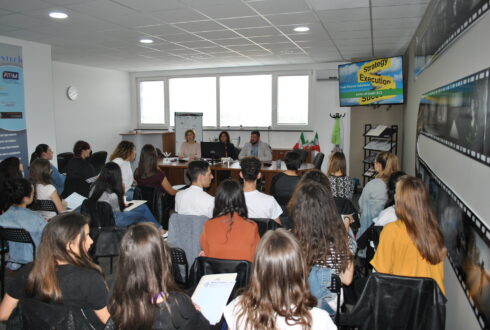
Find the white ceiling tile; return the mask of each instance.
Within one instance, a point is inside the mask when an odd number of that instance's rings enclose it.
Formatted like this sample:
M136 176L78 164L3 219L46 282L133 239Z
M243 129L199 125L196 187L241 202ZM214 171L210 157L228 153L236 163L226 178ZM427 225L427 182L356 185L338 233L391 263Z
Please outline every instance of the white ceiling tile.
M413 29L374 29L373 34L374 38L395 37L407 37L411 39L413 36L415 32L415 28Z
M400 29L409 28L413 29L414 26L417 27L420 20L420 16L415 18L395 18L379 19L373 20L373 29L377 30L380 29Z
M221 30L225 29L223 26L211 20L206 20L204 21L200 21L181 23L175 23L175 26L177 26L187 31L191 32L212 31Z
M98 0L42 0L42 1L53 5L64 6L69 5L86 2L93 2Z
M182 42L178 44L194 49L200 49L206 47L216 47L216 44L212 42L205 40L196 40L198 41L194 41Z
M71 5L67 5L67 9L72 9L73 11L83 13L91 16L109 20L113 16L117 17L131 14L136 13L134 10L108 0L100 0L88 2L78 3Z
M196 32L196 34L206 39L213 40L224 39L240 37L236 33L231 30L221 30L219 31L214 31L200 32Z
M19 29L14 27L1 24L0 25L0 33L4 33L6 32L18 30Z
M369 0L327 0L329 1L323 0L308 0L314 10L328 10L337 9L352 8L369 7Z
M326 22L326 27L329 32L344 31L368 30L372 27L369 20L361 20L359 21L344 22L330 23Z
M48 19L45 20L32 17L21 14L11 14L5 15L0 17L1 19L1 23L10 26L18 28L26 29L39 26L46 25L50 23Z
M422 17L424 14L426 9L426 5L418 4L411 5L388 6L376 7L372 7L373 20L380 19L393 18L418 17Z
M153 16L168 23L185 22L202 20L206 20L207 18L194 10L189 8L190 9L178 9L174 10L156 11L149 14Z
M1 8L8 11L15 12L20 12L32 10L36 10L51 7L52 5L46 3L39 0L3 0L0 4Z
M278 25L292 25L290 24L307 25L313 23L317 23L318 20L311 10L307 12L290 13L278 14L268 15L264 16L273 24Z
M270 27L258 27L256 28L236 29L234 30L238 33L246 37L251 37L270 36L279 35L280 33L276 28Z
M142 12L149 12L163 10L167 10L184 8L186 6L180 2L176 0L164 0L166 1L158 0L136 0L138 1L130 0L111 0L115 2Z
M11 14L13 12L6 10L4 10L0 8L0 16L7 15L7 14Z
M226 4L214 5L209 5L205 6L201 5L197 5L193 6L194 9L214 19L227 18L247 16L252 16L257 14L246 5L240 2L231 2Z
M351 9L347 9L329 10L319 11L318 14L321 20L325 23L332 23L348 21L350 22L360 20L370 20L370 15L369 8L355 8Z
M214 40L216 43L225 47L239 45L246 45L251 44L251 41L243 38L228 38L224 39L218 39Z
M372 5L373 7L380 6L392 6L399 5L418 4L422 4L426 5L431 1L429 0L372 0Z
M143 33L156 36L164 36L174 34L182 33L182 31L168 24L156 24L158 25L145 26L136 28L136 30L142 33Z
M249 16L247 17L241 17L225 19L219 19L218 21L226 26L231 29L249 28L270 26L271 25L262 18L263 17L257 16Z
M364 38L360 39L347 39L335 40L334 43L340 48L349 47L353 47L357 49L357 47L362 47L360 48L367 47L371 47L371 38Z
M277 14L284 13L309 11L310 10L306 3L302 0L266 0L268 1L254 2L250 2L249 4L262 15Z
M290 43L290 42L285 36L281 35L276 35L272 36L266 36L250 37L251 40L256 43L261 44L267 44L285 42Z
M181 33L179 34L162 36L159 38L172 42L183 42L190 41L203 40L200 37L192 34L186 33Z
M129 28L134 28L146 26L150 25L154 25L162 23L161 21L150 16L145 14L140 14L135 12L131 14L119 16L111 16L107 21Z
M226 5L232 3L239 3L242 1L238 0L181 0L182 2L187 4L192 7L195 6L203 6L222 5Z
M345 31L331 31L330 33L331 37L335 40L342 39L340 40L351 39L371 38L371 33L370 28L366 30Z

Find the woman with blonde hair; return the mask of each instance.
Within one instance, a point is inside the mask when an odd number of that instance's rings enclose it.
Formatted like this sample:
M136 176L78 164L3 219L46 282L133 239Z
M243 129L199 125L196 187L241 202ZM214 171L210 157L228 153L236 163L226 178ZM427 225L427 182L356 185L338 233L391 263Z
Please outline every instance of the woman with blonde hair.
M113 152L110 157L110 161L118 164L121 169L123 182L124 186L124 192L128 201L133 200L133 194L134 190L132 186L134 182L133 171L131 167L131 161L134 161L136 157L136 150L135 146L133 142L123 140L118 144L116 148Z
M402 276L427 277L435 280L445 295L445 289L443 284L444 274L443 262L447 253L442 233L431 205L429 195L423 183L420 179L410 176L402 176L396 185L395 204L395 209L398 220L386 225L381 233L379 245L375 255L371 263L378 272Z
M185 137L186 141L181 144L179 155L179 158L188 158L190 162L190 160L200 159L201 157L201 148L200 143L196 142L195 139L196 137L195 132L193 129L189 129L185 131Z
M284 229L278 229L266 233L258 245L254 260L250 284L245 293L234 300L225 308L224 315L229 328L235 330L255 329L259 330L278 329L313 329L332 330L337 328L326 312L315 307L316 300L309 291L307 276L306 262L301 252L301 248L294 236Z
M359 207L361 215L360 222L360 227L357 236L361 236L373 223L373 219L377 217L384 207L388 198L387 191L387 183L392 173L396 172L400 170L399 162L397 156L389 152L381 152L375 157L374 167L377 173L375 178L366 184L359 199Z

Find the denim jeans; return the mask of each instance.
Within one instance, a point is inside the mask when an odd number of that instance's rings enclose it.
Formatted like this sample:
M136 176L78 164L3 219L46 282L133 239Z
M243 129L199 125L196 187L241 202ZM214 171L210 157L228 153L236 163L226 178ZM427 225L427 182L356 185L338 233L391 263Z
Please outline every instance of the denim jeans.
M131 201L133 200L134 192L134 188L131 188L125 193L126 201Z
M331 315L335 315L335 310L327 302L336 301L337 294L331 292L329 289L331 282L331 278L333 271L331 268L323 267L314 265L311 270L309 274L308 279L309 284L311 293L317 298L317 307L322 309L326 311Z
M150 222L155 224L158 228L162 228L161 224L157 222L157 221L146 204L143 204L130 211L126 212L114 212L115 220L117 226L122 227L126 227L136 223L145 222Z

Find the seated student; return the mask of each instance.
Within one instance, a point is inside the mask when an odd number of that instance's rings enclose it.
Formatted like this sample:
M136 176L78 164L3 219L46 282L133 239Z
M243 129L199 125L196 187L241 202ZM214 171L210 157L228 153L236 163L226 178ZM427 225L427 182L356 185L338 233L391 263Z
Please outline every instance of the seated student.
M127 207L124 202L122 176L120 167L115 162L108 162L105 165L90 191L89 199L102 202L106 202L110 204L114 213L115 222L117 226L124 227L141 222L150 222L160 229L162 235L165 233L160 223L159 224L146 204L143 204L129 211L123 211Z
M40 158L45 159L49 161L53 160L53 150L46 144L39 144L36 148L34 152L32 153L30 163L32 164L33 161ZM66 177L58 171L58 169L50 162L51 172L51 181L60 195L62 194Z
M23 166L18 157L8 157L0 162L0 214L8 209L11 204L9 204L9 198L6 192L4 187L3 189L3 183L9 179L23 178L23 170L24 172Z
M217 190L215 201L215 206L213 212L213 219L205 222L203 231L201 235L200 241L204 256L221 259L242 260L247 260L252 262L255 254L255 250L260 238L258 231L258 227L256 223L247 219L247 209L243 192L239 182L231 179L227 179L220 184Z
M200 143L196 142L195 139L195 133L193 129L188 129L185 133L185 137L186 141L182 143L180 148L179 157L181 159L186 158L190 160L200 159L201 157L201 147Z
M106 305L108 294L108 290L99 266L93 263L87 253L93 242L89 235L88 218L78 213L71 212L54 217L48 224L43 233L37 256L33 264L25 267L8 288L0 307L0 320L7 320L21 299L34 298L46 303L59 304L81 308L89 321L97 329L103 329L109 317Z
M293 151L287 153L285 159L285 163L287 170L274 176L272 179L270 189L270 193L276 200L283 209L285 209L293 193L296 186L300 179L298 171L301 165L301 158L300 153Z
M260 141L260 132L256 130L251 132L250 141L245 144L241 150L239 156L240 160L246 157L252 156L257 157L260 161L265 162L270 162L272 159L272 152L271 148L267 143Z
M444 244L444 239L435 215L432 209L429 195L421 179L409 176L402 176L396 185L395 204L395 210L399 220L386 225L381 233L379 245L375 255L371 262L377 272L401 276L422 277L427 277L435 280L445 295L444 281L444 260L447 254L447 250Z
M116 148L111 155L109 159L120 166L122 174L123 182L125 188L124 190L127 200L132 200L134 190L132 186L135 181L133 175L133 171L131 167L131 161L134 161L136 156L136 150L135 146L133 142L123 140L118 144Z
M178 329L182 330L209 329L210 325L188 296L179 289L175 283L173 278L170 249L158 234L154 227L142 223L129 228L121 241L121 250L114 288L109 304L109 309L111 316L105 330L160 329Z
M241 169L240 173L240 177L244 180L243 187L249 218L263 218L272 219L281 224L279 217L283 212L280 206L272 196L259 192L256 188L257 181L261 176L260 170L261 168L261 163L259 159L255 157L245 157L240 162Z
M234 146L231 142L229 134L227 131L222 131L219 135L219 142L223 143L225 146L225 157L229 157L233 159L237 159L237 157L236 150Z
M175 200L175 210L178 214L189 215L204 216L213 217L214 198L202 189L210 186L213 176L207 162L198 160L199 161L193 161L189 163L187 173L192 182L191 186L184 190L177 192Z
M236 330L255 329L296 329L333 330L337 328L328 314L324 311L315 307L316 299L311 295L305 273L306 263L299 244L292 234L283 229L278 229L266 233L258 245L254 261L249 287L243 294L233 300L224 310L224 316L230 329Z
M34 195L34 189L31 183L25 179L17 178L8 180L3 183L4 190L8 197L10 206L7 211L0 215L0 226L8 228L22 228L29 232L38 250L42 232L47 223L42 216L37 213L27 209L27 206L32 203ZM20 268L22 264L26 264L33 261L32 248L31 244L11 242L9 242L9 259L7 263L7 268L14 270Z
M138 166L134 173L134 177L136 181L138 186L146 187L159 188L163 191L172 196L174 196L178 192L174 189L173 189L171 184L166 177L165 173L158 168L157 161L158 157L154 146L150 144L146 144L142 148Z
M36 196L36 200L51 200L54 204L58 213L65 211L67 207L67 201L61 200L55 187L51 183L51 169L50 162L45 159L40 158L35 160L31 163L29 174L30 181L34 185L35 189ZM38 211L47 221L58 214L53 211Z
M343 285L350 285L354 274L353 255L350 249L348 236L340 217L337 212L334 200L330 190L320 183L309 180L298 184L289 205L289 212L294 224L293 232L297 238L304 254L309 275L308 280L312 294L318 299L317 307L324 309L332 315L336 313L337 295L329 290L332 273L339 275Z
M89 144L84 141L80 140L75 143L73 148L73 152L74 156L68 162L66 166L66 171L67 177L73 176L73 177L85 180L94 178L97 174L93 166L88 160L91 154L91 148Z
M387 194L388 198L384 208L376 218L373 219L374 225L377 226L384 226L389 223L396 221L398 218L395 211L395 202L394 197L395 195L396 185L400 178L407 174L401 170L396 172L392 173L388 180L387 185Z
M327 172L333 196L336 197L346 198L352 200L353 195L354 191L354 185L353 181L351 177L346 175L347 171L346 161L345 156L342 152L333 152L330 156Z

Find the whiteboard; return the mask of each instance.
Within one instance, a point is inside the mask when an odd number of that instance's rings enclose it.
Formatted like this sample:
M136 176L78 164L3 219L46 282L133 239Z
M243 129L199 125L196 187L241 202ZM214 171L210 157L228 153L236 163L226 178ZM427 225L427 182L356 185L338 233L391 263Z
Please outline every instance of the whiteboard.
M181 143L185 142L185 137L184 135L186 130L191 129L195 130L196 142L199 143L203 141L203 132L202 127L203 113L197 113L175 112L175 138L176 144L175 149L177 155L180 151Z

